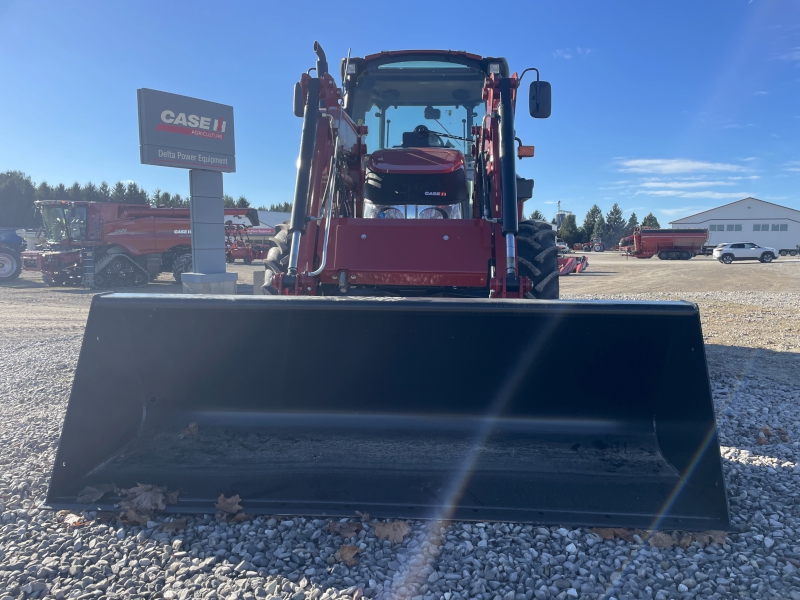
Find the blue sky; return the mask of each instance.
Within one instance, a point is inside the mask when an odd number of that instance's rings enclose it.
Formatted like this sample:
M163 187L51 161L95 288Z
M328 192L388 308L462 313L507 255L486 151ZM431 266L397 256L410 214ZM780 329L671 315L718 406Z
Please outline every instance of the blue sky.
M595 201L606 212L614 202L641 217L650 211L667 221L750 195L800 209L800 2L755 0L640 2L389 2L348 2L341 4L306 2L87 2L0 0L0 171L19 168L39 183L134 180L146 189L188 193L188 172L139 164L136 88L147 87L234 105L236 122L238 173L224 176L227 194L244 194L256 205L291 200L301 123L291 112L293 83L313 64L312 42L318 38L333 64L351 48L354 57L389 49L422 48L461 49L484 55L506 56L513 71L536 65L553 86L553 115L547 121L518 117L517 134L527 143L536 145L536 158L520 162L520 174L536 179L536 192L526 206L552 216L559 201L581 219Z

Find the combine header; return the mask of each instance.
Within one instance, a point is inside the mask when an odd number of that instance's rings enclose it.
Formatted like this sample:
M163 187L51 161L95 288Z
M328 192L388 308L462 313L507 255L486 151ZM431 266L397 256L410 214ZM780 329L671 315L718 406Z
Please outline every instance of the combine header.
M514 123L526 103L533 118L550 116L550 87L533 68L513 74L504 59L450 51L387 52L341 61L341 88L330 74L324 52L317 44L315 77L303 73L295 91L295 112L303 121L294 208L288 230L279 231L266 263L265 290L274 297L169 296L113 294L94 297L48 496L51 507L73 508L86 485L152 483L181 491L175 512L210 512L218 496L238 494L247 513L346 516L360 510L381 517L505 520L584 525L726 529L729 520L697 306L687 303L557 302L559 269L554 230L547 224L521 219L523 202L532 197L533 181L516 175L517 160L533 156L533 146L517 145ZM587 340L603 340L604 350L577 373L561 358ZM232 369L258 374L232 396L225 374ZM626 358L624 385L613 383L620 355ZM194 422L197 435L179 435ZM112 508L113 496L99 505Z

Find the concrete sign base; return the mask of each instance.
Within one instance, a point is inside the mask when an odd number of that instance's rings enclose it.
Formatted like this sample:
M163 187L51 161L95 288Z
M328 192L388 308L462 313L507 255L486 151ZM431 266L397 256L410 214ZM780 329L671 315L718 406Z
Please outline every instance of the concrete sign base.
M236 273L217 273L213 274L193 273L183 273L181 277L184 294L224 294L231 295L236 294L236 283L238 276Z

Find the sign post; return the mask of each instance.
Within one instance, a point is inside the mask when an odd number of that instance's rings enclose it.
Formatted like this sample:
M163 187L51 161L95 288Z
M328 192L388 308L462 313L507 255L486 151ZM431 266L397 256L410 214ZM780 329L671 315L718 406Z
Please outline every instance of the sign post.
M193 267L192 272L182 273L183 293L202 293L235 294L237 274L226 272L224 237L223 186L222 173L235 171L235 153L233 107L174 94L141 88L137 92L139 117L140 155L142 164L190 169L190 218Z

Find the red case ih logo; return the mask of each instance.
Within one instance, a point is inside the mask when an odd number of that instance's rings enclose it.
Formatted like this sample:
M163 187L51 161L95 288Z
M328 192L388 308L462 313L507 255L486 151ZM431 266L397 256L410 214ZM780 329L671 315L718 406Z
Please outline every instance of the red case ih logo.
M156 129L160 131L190 135L222 140L223 139L226 126L226 122L222 118L214 119L207 117L201 117L193 114L187 115L181 112L176 115L173 111L165 110L161 114L161 123L157 125Z

